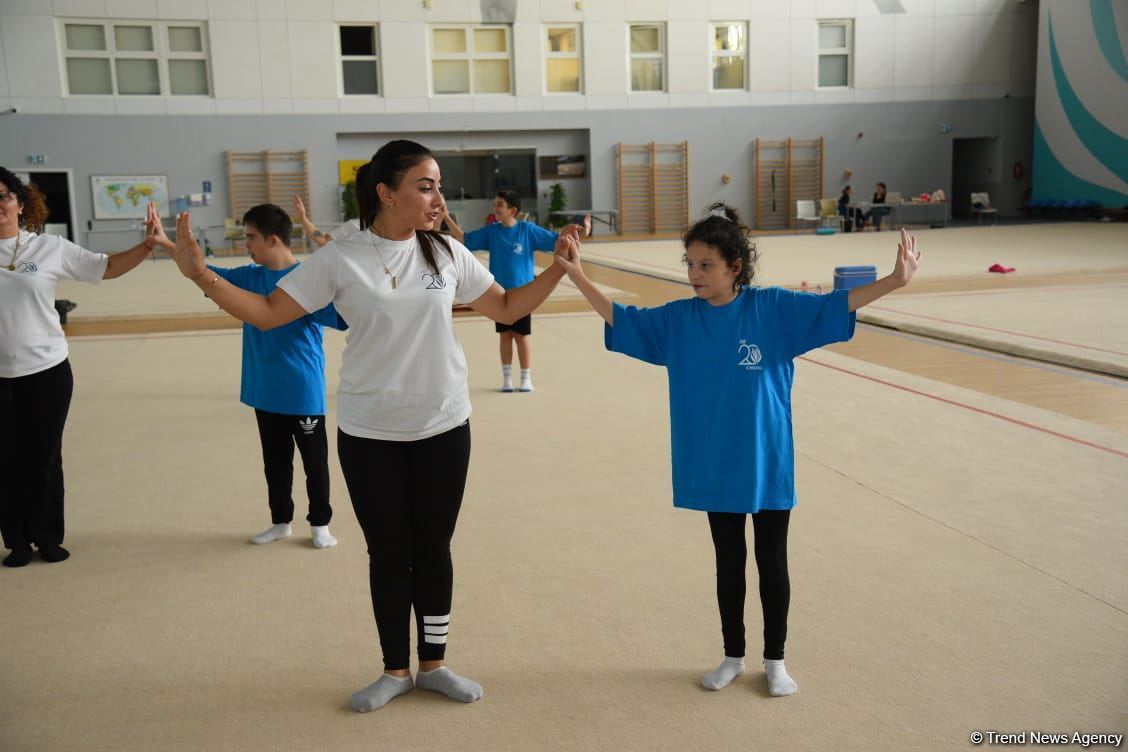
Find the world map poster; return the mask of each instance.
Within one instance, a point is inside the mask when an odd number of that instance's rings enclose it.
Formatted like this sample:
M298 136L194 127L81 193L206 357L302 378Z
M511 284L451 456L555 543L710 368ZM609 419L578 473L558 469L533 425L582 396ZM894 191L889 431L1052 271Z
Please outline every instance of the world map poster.
M95 219L145 219L147 206L151 202L155 203L162 216L169 216L170 206L168 195L167 176L91 176Z

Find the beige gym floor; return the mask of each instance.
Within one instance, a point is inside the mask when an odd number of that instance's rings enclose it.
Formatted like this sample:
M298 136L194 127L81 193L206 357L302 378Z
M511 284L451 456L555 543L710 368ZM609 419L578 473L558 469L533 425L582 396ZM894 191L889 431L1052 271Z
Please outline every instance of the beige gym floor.
M1120 377L864 323L853 342L810 353L798 362L794 406L799 494L790 535L792 596L787 663L801 690L792 698L768 698L758 663L760 617L750 568L749 673L722 693L707 692L696 682L722 658L711 549L705 516L670 506L667 383L662 370L602 350L602 322L568 296L546 305L534 324L535 393L497 393L497 339L490 322L462 315L454 323L470 363L475 451L455 548L456 584L449 657L452 667L482 682L486 698L468 707L418 691L366 716L347 710L348 695L376 678L381 661L368 597L365 546L333 457L336 549L314 551L301 520L292 539L258 548L245 541L269 523L253 412L238 403L239 330L156 333L170 318L131 304L70 326L76 386L65 442L70 561L0 572L0 750L27 750L947 750L968 748L971 730L1124 733L1128 726L1128 540L1128 382ZM1036 295L1050 322L1059 288L1100 287L1101 306L1070 305L1050 338L1116 350L1127 301L1110 293L1128 277L1128 237L1122 229L1105 248L1105 226L1076 227L1067 266L994 228L920 233L926 266L917 284L881 304L929 316L953 294L996 290L999 317ZM686 287L601 265L588 264L593 279L643 305L687 295ZM929 267L950 232L1021 272L1003 277L959 266L930 280ZM800 279L828 283L827 260L816 250L787 255ZM331 425L343 334L327 332ZM131 299L130 278L67 292ZM829 263L892 263L891 233L877 235L885 262L856 254ZM131 315L141 334L75 336L79 330L110 330ZM990 305L958 310L962 323L991 326ZM151 273L198 297L164 260ZM784 268L765 240L764 268ZM300 514L305 503L299 468L294 497ZM96 308L92 298L77 297L81 311Z

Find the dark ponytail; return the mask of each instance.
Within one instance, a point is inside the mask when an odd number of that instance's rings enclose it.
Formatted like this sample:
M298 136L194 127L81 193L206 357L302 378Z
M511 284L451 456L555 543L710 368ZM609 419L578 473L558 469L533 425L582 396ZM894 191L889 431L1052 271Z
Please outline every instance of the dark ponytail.
M706 216L694 224L683 237L683 245L687 248L691 243L698 242L706 245L716 250L731 269L738 259L742 262L740 271L734 281L734 290L750 284L755 274L755 266L759 255L749 227L745 225L737 210L721 202L717 202L709 206Z
M420 144L406 140L393 140L381 147L367 164L358 169L355 188L361 229L367 230L374 225L382 207L376 187L381 183L393 190L397 190L406 172L427 159L433 159L432 152ZM415 230L416 236L428 267L438 274L438 265L436 261L437 246L441 246L453 259L453 253L446 237L436 231Z

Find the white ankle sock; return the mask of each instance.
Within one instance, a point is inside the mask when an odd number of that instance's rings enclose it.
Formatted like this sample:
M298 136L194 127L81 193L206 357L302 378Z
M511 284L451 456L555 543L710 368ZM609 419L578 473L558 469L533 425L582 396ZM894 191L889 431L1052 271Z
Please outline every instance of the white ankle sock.
M514 390L512 378L512 364L502 365L503 383L501 390L506 392L510 392Z
M702 677L702 685L706 688L715 691L723 689L744 672L745 666L744 657L727 657L716 669Z
M264 544L288 537L292 534L292 528L290 523L282 523L273 525L266 530L254 536L250 541L255 544Z
M770 696L787 696L797 693L797 684L787 673L783 660L764 660L764 665L767 677L769 692Z
M336 545L338 541L330 532L328 525L323 526L311 526L311 537L315 548L328 548Z
M521 368L520 375L521 379L520 384L519 391L524 392L529 392L533 391L533 386L531 378L531 369Z

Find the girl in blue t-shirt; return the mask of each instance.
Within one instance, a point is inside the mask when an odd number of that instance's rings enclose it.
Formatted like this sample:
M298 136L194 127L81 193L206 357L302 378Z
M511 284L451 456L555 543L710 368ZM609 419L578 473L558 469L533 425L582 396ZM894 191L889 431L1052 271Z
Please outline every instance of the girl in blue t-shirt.
M605 321L606 348L667 368L669 380L674 506L707 512L716 554L717 590L725 652L724 661L701 680L706 689L721 690L744 671L744 613L747 515L752 516L764 629L763 657L770 695L785 696L798 691L783 662L790 592L786 547L789 516L795 501L791 398L795 358L808 350L853 337L856 310L909 283L921 260L915 238L902 230L894 270L890 275L871 284L826 295L751 286L757 253L736 210L719 202L684 235L685 261L695 296L650 309L615 304L585 277L577 251L559 260L573 282Z

